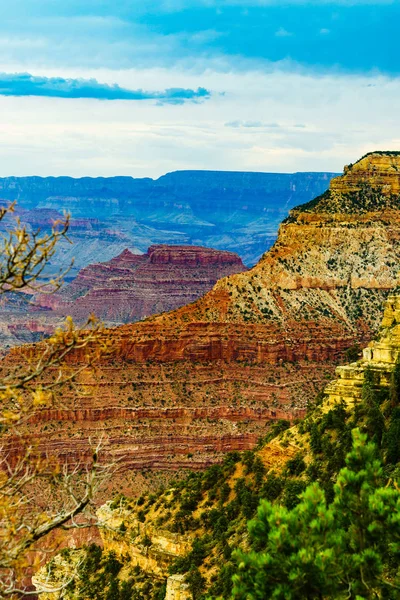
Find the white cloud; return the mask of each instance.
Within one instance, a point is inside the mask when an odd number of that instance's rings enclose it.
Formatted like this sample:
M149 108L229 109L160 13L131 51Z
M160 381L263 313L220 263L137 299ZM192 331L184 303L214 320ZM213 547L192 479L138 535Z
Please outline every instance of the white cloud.
M399 149L400 129L397 112L397 100L400 94L400 79L332 75L321 77L299 73L253 71L223 74L209 70L203 73L201 84L225 95L216 94L203 105L159 106L145 103L107 102L79 99L73 101L56 98L0 98L0 175L110 175L157 176L169 171L183 168L277 171L318 170L340 171L345 163L352 162L366 152L375 149ZM112 71L105 69L93 71L70 69L57 73L64 77L95 77L102 81L143 89L174 87L193 88L199 84L198 74L182 70L157 69ZM43 69L40 75L53 76L51 70Z
M252 129L257 129L264 128L262 129L275 128L280 128L280 125L277 123L267 123L260 121L250 121L252 120L246 121L236 120L234 121L226 122L225 125L227 127L239 128L240 127Z
M278 37L289 37L293 35L293 34L285 29L286 28L281 27L275 32L275 36Z

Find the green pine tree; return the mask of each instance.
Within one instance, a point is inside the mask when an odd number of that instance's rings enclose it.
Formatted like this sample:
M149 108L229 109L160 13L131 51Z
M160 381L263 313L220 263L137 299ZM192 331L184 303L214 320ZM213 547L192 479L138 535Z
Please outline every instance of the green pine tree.
M399 406L400 402L400 354L397 358L395 366L391 376L390 389L389 393L390 395L390 402L392 407Z
M376 443L378 447L381 447L382 441L385 431L385 420L380 408L379 398L374 387L374 379L373 372L369 369L365 370L362 392L362 400L365 412L366 421L365 426L370 438Z
M400 598L400 578L396 568L400 554L400 492L398 488L385 485L382 466L377 458L375 445L367 442L367 436L354 429L353 434L353 448L346 458L346 466L339 473L334 489L334 501L328 505L323 491L318 484L311 484L301 496L301 502L291 510L262 500L258 510L258 517L249 523L250 537L258 551L236 551L237 571L233 578L234 584L232 600L259 600L352 599L357 600L388 599L395 600Z

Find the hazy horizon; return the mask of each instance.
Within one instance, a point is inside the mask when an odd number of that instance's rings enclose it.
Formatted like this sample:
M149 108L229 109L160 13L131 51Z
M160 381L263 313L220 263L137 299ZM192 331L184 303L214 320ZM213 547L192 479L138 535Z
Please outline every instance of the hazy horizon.
M177 168L177 169L163 173L161 175L152 177L144 175L142 176L138 176L126 174L120 174L116 173L105 176L103 175L83 175L75 176L64 173L48 175L23 175L25 174L17 175L13 174L9 175L0 175L0 179L22 178L37 177L42 179L51 178L57 179L58 178L83 179L97 179L102 178L106 179L119 178L144 179L149 179L156 181L167 175L175 173L203 172L206 173L241 173L245 174L250 173L266 175L294 175L298 173L305 173L315 174L319 173L336 174L341 174L343 171L343 167L340 171L326 170L322 170L318 171L314 170L298 171L265 171L225 169L181 169Z

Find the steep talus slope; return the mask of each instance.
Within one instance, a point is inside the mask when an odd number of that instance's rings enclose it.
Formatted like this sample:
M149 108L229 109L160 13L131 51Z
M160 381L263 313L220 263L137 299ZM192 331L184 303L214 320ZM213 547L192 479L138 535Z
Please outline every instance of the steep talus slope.
M194 246L179 246L153 245L142 255L135 255L126 249L121 254L107 262L88 266L80 271L76 279L55 295L38 297L37 305L52 308L52 315L65 316L70 315L78 321L85 320L92 313L103 320L113 323L134 322L150 315L174 309L194 301L212 289L217 280L225 276L247 270L238 256L229 252Z
M333 181L330 191L312 203L296 209L282 225L275 245L251 271L220 280L212 291L196 302L170 313L150 318L143 322L106 331L104 335L109 351L96 371L81 373L80 384L83 394L77 398L72 391L63 400L76 415L85 415L85 420L71 422L70 411L55 417L44 410L34 429L46 447L65 455L79 451L89 435L101 430L109 434L110 442L105 451L123 457L122 465L133 467L153 466L158 468L199 467L221 459L221 454L227 450L250 448L273 420L283 416L295 418L303 413L307 403L331 376L344 351L354 344L367 342L374 334L384 299L395 283L400 256L400 214L397 191L400 157L372 153L347 170L343 177ZM144 418L135 417L143 407L154 410ZM163 409L186 409L179 417ZM10 359L18 361L18 352L29 352L26 348L14 353ZM133 409L130 418L119 409ZM77 352L72 360L78 365L81 358ZM331 201L341 212L330 209ZM108 408L104 414L95 411Z

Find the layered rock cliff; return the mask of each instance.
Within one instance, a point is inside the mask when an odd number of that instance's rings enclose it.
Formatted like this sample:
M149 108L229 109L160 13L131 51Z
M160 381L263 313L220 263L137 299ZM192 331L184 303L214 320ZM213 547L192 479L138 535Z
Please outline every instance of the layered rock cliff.
M233 567L231 555L233 549L247 546L246 521L254 515L261 497L291 508L298 502L298 496L310 482L317 482L324 490L329 501L333 484L351 446L351 430L356 426L374 435L369 410L374 406L375 421L381 428L379 452L388 473L398 474L400 455L398 445L400 388L398 378L393 378L393 372L399 368L400 350L400 287L387 297L383 319L377 318L377 339L368 344L359 360L336 369L337 378L325 387L323 399L310 410L305 420L297 425L280 432L253 452L226 456L223 466L215 466L202 474L193 474L172 488L132 500L121 497L99 509L105 551L115 551L118 557L127 557L129 567L137 570L138 582L145 575L163 579L167 583L165 599L172 600L187 598L188 584L194 571L202 575L202 591L205 595L229 597ZM71 593L70 598L78 597L82 580L77 579L77 596ZM41 586L45 574L43 570L37 580ZM168 578L171 569L179 574ZM58 569L59 576L66 570ZM59 596L49 595L49 600Z
M397 194L400 175L400 157L372 153L347 169L342 177L333 181L330 191L313 202L295 210L281 226L277 242L251 271L222 279L200 300L175 311L105 332L104 339L110 350L96 370L80 373L78 384L81 394L77 396L75 389L64 394L63 404L68 410L55 413L44 410L36 416L35 432L45 448L66 457L81 453L88 437L100 430L107 433L109 442L104 452L121 459L121 467L175 469L183 467L200 468L221 459L221 454L229 450L250 448L275 419L301 416L307 403L332 375L336 364L346 349L358 343L366 343L374 334L384 299L395 284L400 255L400 209ZM80 357L77 352L70 363L79 365ZM18 350L9 359L18 362ZM144 407L151 412L140 413Z
M228 275L247 270L238 256L234 253L197 246L179 246L153 245L142 255L135 255L126 249L121 254L107 262L88 266L80 271L76 279L57 294L38 297L36 305L52 309L52 315L60 317L70 315L77 321L86 320L91 313L105 321L113 323L133 322L156 313L168 311L192 302L211 290L217 280Z
M154 245L143 255L134 254L127 249L106 263L91 265L81 270L73 281L55 294L49 295L43 294L37 295L18 293L5 296L0 313L0 347L5 348L24 343L35 342L52 333L68 314L78 323L85 323L92 313L110 326L127 322L133 322L153 314L173 309L196 300L212 288L218 279L227 275L247 270L238 256L233 253L194 246L178 246Z

